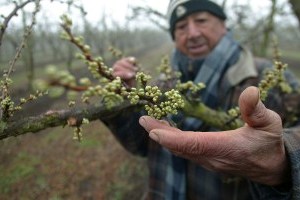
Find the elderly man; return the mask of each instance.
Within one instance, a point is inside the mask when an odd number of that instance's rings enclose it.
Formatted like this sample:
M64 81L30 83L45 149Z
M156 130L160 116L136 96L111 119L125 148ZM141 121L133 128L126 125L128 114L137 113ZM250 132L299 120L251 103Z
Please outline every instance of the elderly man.
M207 133L203 131L215 131L214 127L210 127L198 119L187 117L181 113L171 117L181 130L170 127L149 117L141 117L142 113L125 113L106 123L123 146L132 153L148 157L149 163L149 180L148 199L203 199L278 199L291 197L291 170L282 136L281 116L283 121L286 111L283 102L287 102L288 95L280 95L274 91L266 103L269 108L276 111L279 115L271 114L263 109L262 103L257 104L259 95L257 89L253 88L246 90L240 101L243 116L248 125L234 132ZM175 47L172 57L172 67L182 73L181 82L190 81L205 83L206 89L200 94L201 100L213 109L228 109L238 105L238 98L243 90L252 85L257 85L265 69L272 66L270 62L260 59L255 59L249 51L232 38L225 25L226 15L220 6L208 0L172 0L168 8L168 14L171 36L175 43ZM134 87L134 79L137 68L132 58L124 58L114 63L113 70L114 76L118 76ZM298 83L291 75L287 74L289 80L293 88L298 87ZM151 139L144 132L149 131ZM272 128L268 126L274 120ZM142 127L138 124L139 117Z

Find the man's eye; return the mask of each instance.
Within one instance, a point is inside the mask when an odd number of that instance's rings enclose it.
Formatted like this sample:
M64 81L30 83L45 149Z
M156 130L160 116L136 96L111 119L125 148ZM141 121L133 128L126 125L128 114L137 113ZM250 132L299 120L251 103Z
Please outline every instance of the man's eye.
M185 28L186 26L186 24L180 24L176 26L176 29L181 30Z
M204 23L208 20L201 18L195 20L197 21L195 22L200 23Z
M207 22L207 20L205 19L198 19L197 22L203 24Z

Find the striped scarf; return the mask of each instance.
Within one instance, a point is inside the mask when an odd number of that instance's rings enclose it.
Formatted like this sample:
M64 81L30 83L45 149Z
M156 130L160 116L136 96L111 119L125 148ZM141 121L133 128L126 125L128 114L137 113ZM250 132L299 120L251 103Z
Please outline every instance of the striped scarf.
M240 50L239 44L235 41L233 39L230 33L227 33L209 55L205 59L192 60L187 57L177 50L173 53L172 61L172 65L174 69L182 73L182 82L192 80L196 83L203 82L207 87L200 93L201 101L212 108L217 108L218 104L218 87L223 74L224 74L228 67L235 63L238 59ZM165 159L167 160L166 188L166 199L179 200L184 200L186 195L186 173L185 175L186 166L185 159L174 156L168 150L163 151ZM189 117L185 117L181 114L171 117L179 125L178 121L183 122L179 126L183 130L195 131L199 129L202 124L202 121L198 119Z

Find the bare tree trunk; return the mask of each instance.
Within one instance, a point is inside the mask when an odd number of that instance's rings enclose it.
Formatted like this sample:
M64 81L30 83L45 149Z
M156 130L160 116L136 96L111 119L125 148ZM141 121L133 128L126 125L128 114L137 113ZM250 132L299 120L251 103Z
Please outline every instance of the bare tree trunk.
M34 44L34 37L31 35L33 34L32 32L30 36L29 34L27 41L26 42L27 44L26 51L24 51L23 56L24 64L26 69L28 82L28 87L29 91L32 91L33 87L34 73L35 73L34 58L33 52ZM24 31L25 34L27 31L26 29L28 28L27 23L27 18L26 13L22 8L22 15L23 19L22 19Z
M299 25L300 25L300 1L298 0L289 0L290 3L292 7L292 11L293 10L296 17L297 17Z
M28 48L26 52L27 56L27 69L28 87L29 91L33 91L33 82L35 78L35 59L33 53L34 55L34 49L33 51L34 45L34 39L31 35L28 39L27 44L28 45L27 48Z
M260 55L264 57L267 55L268 46L270 42L270 36L274 30L274 18L276 14L277 10L277 0L272 0L272 4L269 16L268 17L268 23L265 28L264 31L263 35L263 39L260 50Z

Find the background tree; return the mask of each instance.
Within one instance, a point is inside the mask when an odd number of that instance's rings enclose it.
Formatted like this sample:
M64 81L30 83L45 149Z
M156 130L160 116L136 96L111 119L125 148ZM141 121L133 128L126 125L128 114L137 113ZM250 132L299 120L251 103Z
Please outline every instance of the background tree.
M292 9L294 12L296 17L297 17L299 23L300 21L300 2L296 0L289 0L290 3L292 7Z

